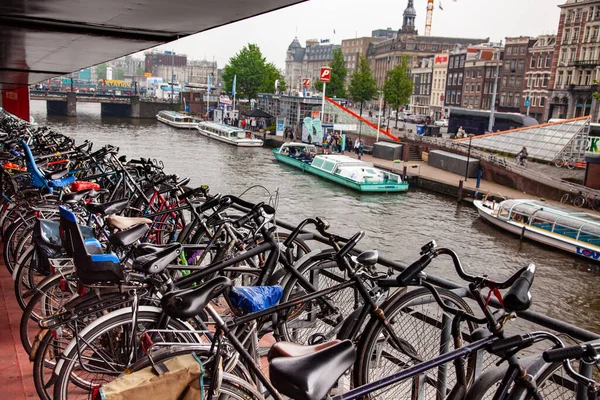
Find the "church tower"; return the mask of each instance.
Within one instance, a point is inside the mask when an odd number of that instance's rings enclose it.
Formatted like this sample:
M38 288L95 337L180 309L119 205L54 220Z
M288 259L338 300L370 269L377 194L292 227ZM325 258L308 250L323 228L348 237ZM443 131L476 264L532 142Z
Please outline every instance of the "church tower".
M403 17L403 24L402 28L400 32L408 34L417 34L417 31L415 27L416 11L414 7L413 0L408 0L408 5L404 12Z

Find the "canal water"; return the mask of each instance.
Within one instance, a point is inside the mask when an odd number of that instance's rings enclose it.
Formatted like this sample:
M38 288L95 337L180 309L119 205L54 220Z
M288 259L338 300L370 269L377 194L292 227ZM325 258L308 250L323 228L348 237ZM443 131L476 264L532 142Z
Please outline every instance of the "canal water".
M278 192L278 217L293 223L308 217L323 216L328 219L333 230L348 236L363 229L367 234L358 247L365 249L376 249L389 258L406 264L418 259L421 246L434 239L440 246L449 247L457 251L466 269L477 274L485 273L500 280L529 263L536 263L537 269L533 292L533 310L600 333L600 306L598 265L530 242L522 242L516 237L497 229L482 221L473 207L458 204L451 198L414 188L405 194L383 195L363 195L276 162L268 148L240 149L201 137L194 131L178 130L152 120L136 120L100 117L100 104L78 103L78 117L63 117L47 116L45 102L32 101L32 115L38 123L49 126L78 140L90 139L98 146L109 143L118 146L121 153L133 157L157 158L163 161L167 172L190 177L192 186L210 184L211 192L238 195L253 185L261 185L272 193ZM427 273L459 282L450 261L440 258L432 263ZM268 196L263 188L250 189L245 197L251 200L266 200ZM531 328L528 323L519 322L516 326Z

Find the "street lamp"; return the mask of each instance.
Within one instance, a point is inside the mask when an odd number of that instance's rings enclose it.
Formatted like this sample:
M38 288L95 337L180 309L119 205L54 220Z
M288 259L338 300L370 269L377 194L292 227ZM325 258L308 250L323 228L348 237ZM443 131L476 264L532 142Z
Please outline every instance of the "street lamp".
M496 73L494 82L492 99L490 113L488 128L488 132L493 132L494 121L495 105L497 93L497 89L499 76L500 66L501 63L499 62L496 67ZM500 42L500 46L496 47L497 51L496 53L498 62L500 60L500 49L502 45L502 42Z
M382 92L380 89L379 94L380 99L379 104L378 119L378 123L376 137L376 142L379 142L379 137L381 122L382 113L382 109L383 105L382 106L383 98Z

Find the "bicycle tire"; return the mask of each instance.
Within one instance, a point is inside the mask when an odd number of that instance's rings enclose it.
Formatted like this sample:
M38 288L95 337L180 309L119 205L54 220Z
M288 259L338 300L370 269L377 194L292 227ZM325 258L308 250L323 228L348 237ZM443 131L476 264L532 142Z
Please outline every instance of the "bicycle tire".
M437 325L441 324L439 316L446 315L432 297L431 292L425 288L418 288L407 292L397 292L379 307L389 322L388 326L396 331L395 327L400 329L397 336L411 346L413 350L425 360L429 360L441 354L440 347L445 346L450 350L452 338L442 344ZM415 362L393 346L388 346L388 351L381 350L381 346L387 342L384 324L378 319L372 319L364 330L357 348L359 352L353 371L354 387L358 387L377 380L380 376L372 376L375 370L372 366L373 361L389 364L395 364L391 370L384 371L382 376L388 376L411 365ZM410 398L412 390L421 390L425 393L431 389L435 390L434 395L439 398L436 388L432 386L421 388L414 384L420 380L418 376L378 392L370 394L371 398L383 399L387 398L394 399ZM448 290L438 288L438 293L446 303L473 315L473 313L468 304L459 296ZM467 383L475 371L474 356L469 358L467 365ZM455 380L455 372L452 366L447 365L448 376L447 381ZM475 324L464 322L470 334L475 328ZM425 375L424 381L436 381L438 378ZM450 316L446 322L448 327L453 322ZM436 369L430 373L440 370Z
M131 327L125 327L132 323L131 314L131 306L106 315L86 327L80 334L80 344L79 351L89 349L91 344L97 339L111 341L111 345L124 344L125 339L114 342L111 337L107 338L103 335L111 336L124 337L131 331ZM54 387L54 400L60 400L87 399L89 395L88 391L79 396L75 393L71 393L72 389L79 390L78 384L76 388L70 387L71 375L78 361L78 347L73 339L57 365L54 373L58 373ZM146 324L148 329L157 327L163 316L162 310L158 308L141 306L138 313L137 325ZM116 363L114 359L108 367L112 370L109 375L114 378L124 371L129 365ZM177 320L170 319L166 329L185 330L191 330L189 325ZM108 354L103 350L102 359L95 359L96 367L100 370ZM88 390L100 384L103 380L96 378L90 380L89 378L85 380L91 385ZM89 362L94 361L88 355L85 360ZM120 351L124 349L113 347L112 350ZM187 335L178 334L182 339ZM97 354L97 348L91 355Z
M341 328L341 324L354 310L357 305L354 300L362 300L355 287L349 287L324 297L301 303L296 307L281 311L273 315L274 325L278 340L288 341L303 344L308 344L310 338L317 334L333 338L338 334L333 330ZM315 286L317 290L332 286L347 280L346 276L340 271L335 263L335 252L326 250L309 257L306 261L297 266L296 270L303 275ZM283 303L305 294L306 290L295 276L290 273L283 280L284 291L280 302ZM341 304L344 308L337 307L337 310L332 310L324 304L323 298L326 298L337 305ZM329 268L324 264L330 264Z
M567 193L563 195L560 200L561 203L566 204L571 203L571 195L568 193Z
M583 196L579 195L573 199L573 205L580 208L584 206L586 203L586 198Z
M556 161L555 159L554 165L558 168L562 168L563 164L564 166L564 161L557 159Z
M15 266L13 273L14 282L13 283L16 300L22 310L25 310L29 301L26 297L27 293L35 289L36 281L35 277L38 277L37 282L38 283L43 279L44 275L38 274L32 266L35 254L32 245L21 257Z

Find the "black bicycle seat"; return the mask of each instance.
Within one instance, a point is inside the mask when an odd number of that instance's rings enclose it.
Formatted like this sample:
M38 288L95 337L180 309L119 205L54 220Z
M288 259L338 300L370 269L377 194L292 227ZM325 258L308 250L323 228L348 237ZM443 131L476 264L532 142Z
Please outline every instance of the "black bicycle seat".
M154 274L162 272L164 269L180 255L182 248L180 244L173 244L168 246L163 250L158 252L145 255L135 258L133 265L133 269L148 274Z
M229 278L221 276L213 279L199 286L193 288L172 292L165 295L161 300L162 307L166 314L174 318L188 319L200 314L209 302L223 293L232 284Z
M319 400L323 399L343 374L352 366L356 358L356 350L350 340L346 340L317 352L297 357L278 357L270 361L269 368L269 375L271 382L280 393L291 398L302 400Z
M129 199L124 199L114 200L109 202L103 203L89 204L85 206L92 214L110 215L118 213L122 211L127 207L129 203Z
M131 245L141 238L149 229L146 224L140 224L126 230L121 231L113 234L109 237L109 242L113 245L119 247L126 247Z
M66 194L62 196L62 201L65 203L70 204L77 203L82 200L86 198L92 191L92 189L88 189L77 192L74 192Z

